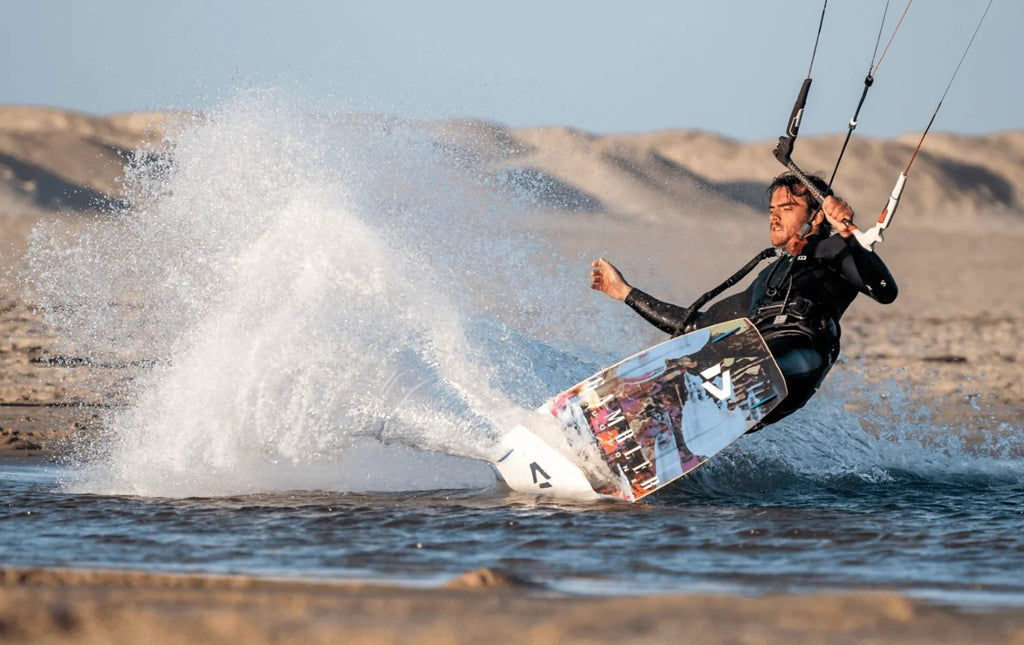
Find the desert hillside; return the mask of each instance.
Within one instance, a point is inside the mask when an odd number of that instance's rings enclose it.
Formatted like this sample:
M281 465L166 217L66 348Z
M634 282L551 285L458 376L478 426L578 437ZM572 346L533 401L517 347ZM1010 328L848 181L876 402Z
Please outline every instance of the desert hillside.
M685 130L602 136L562 127L514 129L477 121L452 121L440 125L441 136L467 150L493 170L526 174L544 190L553 209L603 211L625 217L653 219L710 214L720 211L760 212L764 206L763 185L782 169L771 154L775 141L743 143L710 133ZM10 216L15 208L84 211L120 197L118 181L124 164L138 151L160 146L164 127L177 117L158 113L121 114L97 117L56 109L0 106L0 212ZM944 217L959 219L1002 213L1024 220L1024 131L971 137L932 132L914 165L900 215L918 225ZM854 136L835 183L838 192L861 209L880 210L898 174L907 165L918 137L911 134L891 141ZM830 174L844 136L801 137L793 157L806 171Z

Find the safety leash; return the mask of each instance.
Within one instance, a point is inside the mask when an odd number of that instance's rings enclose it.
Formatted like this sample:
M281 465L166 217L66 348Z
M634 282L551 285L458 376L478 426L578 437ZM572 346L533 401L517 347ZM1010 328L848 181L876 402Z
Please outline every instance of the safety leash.
M908 1L881 55L876 62L876 57L880 43L889 6L889 1L887 0L871 60L868 73L864 81L864 86L853 116L848 123L848 130L844 142L838 155L828 185L830 189L833 184L841 162L853 133L858 123L859 113L865 101L869 90L873 84L878 71L911 5L913 0Z
M911 167L919 152L926 137L929 132L948 93L972 45L976 38L994 0L989 0L983 13L934 111L904 171L899 175L885 207L878 218L874 226L866 231L861 231L851 223L849 225L858 242L866 249L870 251L874 251L874 245L884 240L883 231L890 225L897 208Z

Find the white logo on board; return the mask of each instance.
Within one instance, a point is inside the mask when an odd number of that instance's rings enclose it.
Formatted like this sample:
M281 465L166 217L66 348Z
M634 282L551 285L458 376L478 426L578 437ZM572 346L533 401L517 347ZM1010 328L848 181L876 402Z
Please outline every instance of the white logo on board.
M731 372L727 370L723 372L720 363L701 371L701 375L704 379L703 386L712 396L721 401L728 399L733 395L733 386L731 376ZM721 387L716 386L711 380L719 376L720 374L722 378L722 383Z

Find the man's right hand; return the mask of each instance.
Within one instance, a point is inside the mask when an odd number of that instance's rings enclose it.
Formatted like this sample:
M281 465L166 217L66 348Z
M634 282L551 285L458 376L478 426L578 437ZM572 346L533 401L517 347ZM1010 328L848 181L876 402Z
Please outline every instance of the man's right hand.
M822 207L823 212L835 232L846 238L850 236L856 228L853 222L854 212L848 203L843 200L833 196L828 196L824 201Z
M621 274L613 265L602 257L592 263L592 277L591 288L600 291L617 300L623 301L628 295L632 288L623 278Z

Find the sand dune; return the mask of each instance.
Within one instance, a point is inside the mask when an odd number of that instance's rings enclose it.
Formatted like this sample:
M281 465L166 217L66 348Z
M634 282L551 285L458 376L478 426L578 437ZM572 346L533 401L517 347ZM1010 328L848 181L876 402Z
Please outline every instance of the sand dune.
M62 209L87 210L119 196L118 180L125 163L140 149L160 142L165 115L156 114L128 114L105 117L93 117L57 109L15 107L0 108L0 209L4 205L3 192L10 199L31 202L35 207L50 210Z
M743 143L707 132L679 130L627 135L598 136L564 127L514 129L474 121L453 121L437 125L444 139L473 153L477 161L498 170L517 169L546 174L569 195L589 196L591 200L551 200L551 206L565 206L565 210L602 210L619 215L646 218L760 212L764 207L763 185L783 169L771 155L775 141ZM99 201L118 198L121 168L137 151L158 146L167 123L188 115L141 113L96 117L52 108L0 107L0 209L5 202L30 200L37 208L86 210ZM971 218L980 215L1005 214L1024 221L1024 131L976 137L931 133L912 171L912 179L902 204L903 217L926 223L938 217ZM854 135L834 187L860 210L880 209L900 171L904 169L918 140L916 134L888 141ZM844 136L801 137L793 156L804 170L830 175Z

